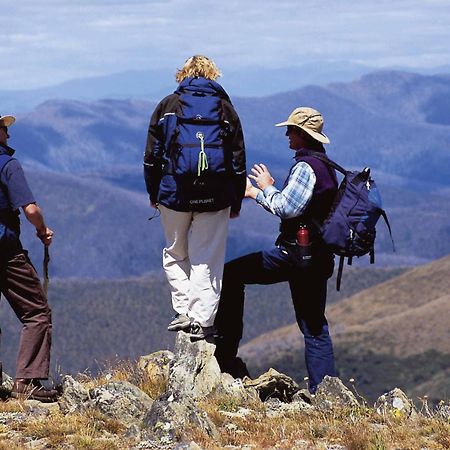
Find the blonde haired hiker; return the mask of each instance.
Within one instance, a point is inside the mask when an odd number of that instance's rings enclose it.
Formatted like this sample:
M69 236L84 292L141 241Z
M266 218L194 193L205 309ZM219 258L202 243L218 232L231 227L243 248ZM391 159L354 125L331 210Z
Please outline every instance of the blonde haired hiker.
M213 61L205 56L196 55L189 58L176 74L176 79L179 85L176 91L162 100L157 106L150 120L147 143L144 158L144 175L151 206L159 209L166 240L166 245L163 251L163 265L171 290L172 304L176 314L167 328L171 331L185 330L195 340L211 337L215 335L214 323L221 291L224 260L229 217L238 217L245 190L246 177L244 140L240 121L227 93L215 80L220 76L220 72Z

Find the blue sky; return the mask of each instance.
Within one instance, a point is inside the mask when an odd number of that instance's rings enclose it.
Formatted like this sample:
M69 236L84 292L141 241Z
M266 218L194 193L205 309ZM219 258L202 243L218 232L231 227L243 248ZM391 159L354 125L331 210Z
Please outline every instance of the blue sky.
M324 61L348 61L376 67L400 66L413 68L429 68L450 64L450 0L358 0L296 0L230 0L223 2L208 0L121 1L111 0L17 0L2 6L0 16L2 23L0 53L3 63L0 69L2 80L2 90L30 88L54 84L70 79L133 70L179 67L190 54L202 53L213 57L221 68L255 66L285 67Z

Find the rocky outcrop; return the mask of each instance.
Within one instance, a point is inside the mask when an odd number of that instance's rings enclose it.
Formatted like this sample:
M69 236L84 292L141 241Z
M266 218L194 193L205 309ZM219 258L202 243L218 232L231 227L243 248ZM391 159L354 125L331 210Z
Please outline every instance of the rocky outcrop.
M359 403L354 395L342 382L339 378L335 377L325 376L322 382L320 383L314 396L311 397L311 402L314 407L321 410L330 410L339 407L349 407L358 406Z
M1 376L0 393L0 399L4 399L9 397L11 393L14 384L14 380L7 374L3 371L0 375Z
M175 355L170 351L166 350L162 350L151 354L140 357L137 364L139 369L145 372L151 380L161 383L167 384L169 376L169 368L170 364L173 360Z
M183 435L183 431L190 425L198 427L205 431L209 435L216 438L218 435L216 428L206 413L201 411L190 396L181 396L179 392L168 392L154 402L151 408L144 419L144 423L160 442L164 444L169 444L180 439Z
M261 400L264 401L270 398L275 398L285 402L290 402L294 394L300 390L299 386L289 377L276 371L275 369L271 368L271 369L254 380L246 379L244 382L245 387L252 388L256 390Z
M375 403L375 407L378 413L383 415L390 414L396 416L411 417L416 415L416 411L412 402L401 389L396 388L379 397Z
M204 340L192 342L186 333L178 331L175 346L175 356L169 371L169 381L168 390L189 396L192 398L203 398L209 394L221 384L221 373L220 368L214 355L215 349L215 345Z
M89 390L90 401L90 405L96 408L109 417L113 418L128 426L136 423L140 423L153 404L153 400L141 390L132 384L126 381L120 381L116 382L111 382L97 388Z
M61 410L65 414L83 410L86 408L87 403L90 399L88 390L80 383L76 381L73 377L67 375L63 377L62 385L62 389L63 393L58 402Z

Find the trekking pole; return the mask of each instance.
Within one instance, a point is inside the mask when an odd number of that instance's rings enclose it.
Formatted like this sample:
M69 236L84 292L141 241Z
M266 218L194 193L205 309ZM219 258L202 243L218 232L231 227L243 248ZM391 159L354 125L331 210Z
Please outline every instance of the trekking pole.
M48 245L44 245L44 251L43 270L44 280L43 284L43 288L46 298L48 293L49 278L48 265L49 267L50 258Z

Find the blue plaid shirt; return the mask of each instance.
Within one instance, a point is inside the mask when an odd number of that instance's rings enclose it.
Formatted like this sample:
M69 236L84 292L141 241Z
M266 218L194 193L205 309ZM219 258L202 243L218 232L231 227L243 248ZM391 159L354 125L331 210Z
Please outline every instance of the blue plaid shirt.
M255 200L268 211L282 219L287 219L300 216L307 206L312 197L313 192L316 181L316 177L314 172L310 165L305 162L300 161L293 166L284 184L282 191L279 190L272 185L259 192Z

